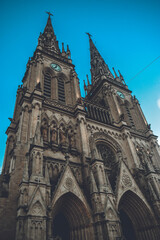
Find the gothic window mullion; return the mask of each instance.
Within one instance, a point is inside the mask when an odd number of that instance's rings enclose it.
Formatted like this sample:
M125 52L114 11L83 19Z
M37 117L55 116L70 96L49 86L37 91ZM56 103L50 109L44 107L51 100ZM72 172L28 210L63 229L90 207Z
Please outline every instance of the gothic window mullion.
M61 102L65 103L65 93L64 80L62 78L58 78L58 100Z
M44 75L44 96L50 98L51 98L51 77L50 73L46 72Z

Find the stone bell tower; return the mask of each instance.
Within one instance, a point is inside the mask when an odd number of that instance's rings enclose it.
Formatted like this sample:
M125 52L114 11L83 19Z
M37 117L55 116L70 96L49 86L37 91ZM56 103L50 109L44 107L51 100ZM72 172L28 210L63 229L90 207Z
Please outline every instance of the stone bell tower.
M89 33L91 61L91 82L87 76L87 85L84 80L84 87L86 94L85 98L81 97L78 78L72 63L69 47L65 50L63 43L61 52L52 25L50 12L44 32L39 35L37 47L32 58L29 59L24 77L22 81L22 85L18 87L14 113L6 133L8 135L2 173L0 177L0 239L7 240L84 240L125 240L158 240L160 235L160 151L157 140L146 120L138 101L128 88L121 73L117 74L113 67L114 76L95 46Z

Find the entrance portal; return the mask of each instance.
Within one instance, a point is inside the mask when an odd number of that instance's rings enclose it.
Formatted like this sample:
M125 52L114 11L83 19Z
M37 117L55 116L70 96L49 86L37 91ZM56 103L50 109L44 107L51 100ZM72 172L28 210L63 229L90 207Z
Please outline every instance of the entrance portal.
M132 222L126 213L122 210L120 210L120 217L122 229L123 235L125 238L125 240L135 240L136 238L135 233Z
M53 228L52 226L53 232L53 239L62 240L71 240L88 239L88 240L92 239L94 240L93 228L91 224L92 220L91 221L92 218L88 210L82 201L75 195L71 193L66 193L58 199L53 209L52 215L53 217Z
M70 233L69 224L67 220L63 214L61 213L60 213L57 215L56 216L54 220L53 229L53 238L59 240L69 240Z
M131 191L126 191L123 195L120 200L118 209L120 213L120 217L123 234L126 240L154 240L158 240L158 232L156 228L153 226L156 226L155 219L154 219L151 211L147 206L143 200L136 194Z

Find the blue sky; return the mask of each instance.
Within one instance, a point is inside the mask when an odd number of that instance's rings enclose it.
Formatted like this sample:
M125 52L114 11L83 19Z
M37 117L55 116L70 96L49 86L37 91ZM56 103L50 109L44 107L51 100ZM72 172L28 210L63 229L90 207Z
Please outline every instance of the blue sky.
M0 40L1 52L0 64L1 88L1 99L0 103L1 107L0 142L0 166L2 166L5 148L6 137L5 132L9 124L8 118L13 116L14 107L17 88L20 84L25 72L28 58L32 56L37 44L39 33L43 31L47 21L47 17L46 10L53 13L52 21L55 33L61 47L62 42L69 45L71 52L71 57L75 66L82 86L87 73L90 76L89 42L85 32L91 33L95 44L104 59L110 68L114 67L116 71L119 69L124 77L129 88L140 102L143 111L155 135L160 135L160 58L156 61L148 68L134 79L132 79L136 74L156 58L160 55L160 1L141 1L108 0L90 1L66 1L62 0L60 1L50 0L42 1L32 0L6 1L2 0L0 4L0 26L1 36Z

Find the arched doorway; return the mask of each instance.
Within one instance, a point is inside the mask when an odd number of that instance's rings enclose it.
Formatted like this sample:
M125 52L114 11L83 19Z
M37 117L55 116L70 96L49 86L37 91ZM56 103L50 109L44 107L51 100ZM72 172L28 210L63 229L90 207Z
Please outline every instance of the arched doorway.
M159 240L158 235L159 235L157 230L155 227L155 220L152 214L152 213L142 199L137 195L131 191L126 191L123 195L120 200L118 210L119 210L122 229L124 239L127 240Z
M91 216L88 210L85 206L84 204L78 197L71 193L66 193L58 199L53 209L52 215L53 217L53 222L52 229L53 239L62 240L76 240L85 239L87 240L94 239L93 228L91 224Z
M127 215L123 209L121 209L120 212L120 218L121 224L123 235L125 239L126 240L135 240L136 238L136 236L133 224L131 220L128 215Z

